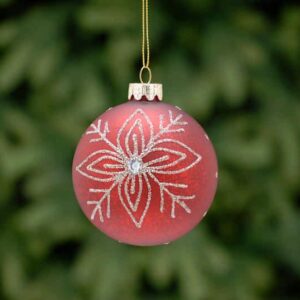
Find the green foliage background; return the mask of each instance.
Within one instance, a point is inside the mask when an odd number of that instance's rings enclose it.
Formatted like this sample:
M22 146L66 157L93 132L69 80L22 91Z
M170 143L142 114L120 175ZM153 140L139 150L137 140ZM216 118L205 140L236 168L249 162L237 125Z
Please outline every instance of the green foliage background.
M25 300L111 300L158 299L212 300L300 299L300 220L299 216L300 134L300 8L296 1L262 0L198 0L150 1L151 13L152 64L155 81L164 83L166 101L180 106L199 120L206 129L215 145L220 164L220 180L217 196L208 216L196 229L183 238L167 246L144 248L123 245L111 240L93 228L80 211L73 194L70 170L76 143L89 123L108 107L126 101L127 83L136 81L140 60L140 25L141 1L101 0L72 1L0 0L0 229L0 299Z

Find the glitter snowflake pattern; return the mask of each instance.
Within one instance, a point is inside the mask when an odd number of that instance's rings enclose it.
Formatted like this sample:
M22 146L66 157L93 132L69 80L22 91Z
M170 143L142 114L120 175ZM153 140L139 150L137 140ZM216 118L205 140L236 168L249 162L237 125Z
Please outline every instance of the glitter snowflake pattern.
M190 169L200 162L201 156L185 144L174 138L168 138L168 134L181 133L185 131L184 127L188 124L183 118L182 113L176 116L169 110L168 121L165 120L166 115L160 115L159 128L155 134L153 124L147 114L141 109L136 109L127 119L117 133L116 141L112 142L109 138L109 124L99 119L96 123L92 124L86 134L91 136L89 143L105 143L107 149L96 150L83 160L76 168L80 174L94 181L105 184L109 188L89 189L90 192L99 194L98 201L87 201L88 205L94 206L91 216L92 221L99 215L100 222L104 222L104 212L107 218L111 218L111 193L115 188L118 192L120 202L137 228L141 228L143 222L151 203L152 196L151 181L158 185L160 193L160 212L165 213L165 201L170 198L171 204L170 218L176 218L176 207L181 207L187 214L192 212L187 204L188 200L194 199L195 195L181 194L188 189L188 185L181 183L175 183L171 182L174 175L182 173ZM164 174L163 178L171 177L169 182L159 180L159 174ZM141 206L142 211L137 218L136 213ZM103 204L106 200L105 213L103 209Z

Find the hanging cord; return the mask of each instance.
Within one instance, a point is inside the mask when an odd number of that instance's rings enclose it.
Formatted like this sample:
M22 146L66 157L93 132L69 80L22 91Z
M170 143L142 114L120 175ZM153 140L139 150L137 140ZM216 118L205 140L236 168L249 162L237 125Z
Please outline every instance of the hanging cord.
M142 0L142 61L143 65L140 71L139 75L140 81L141 83L145 83L143 80L143 75L144 71L148 71L148 84L151 83L152 77L152 73L150 67L149 68L150 62L150 52L149 31L149 7L148 0Z

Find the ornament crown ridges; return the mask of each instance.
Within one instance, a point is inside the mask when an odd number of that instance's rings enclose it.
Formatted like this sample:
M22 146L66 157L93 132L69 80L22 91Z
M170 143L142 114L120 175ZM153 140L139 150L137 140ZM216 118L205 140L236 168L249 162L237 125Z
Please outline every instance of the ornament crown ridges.
M149 101L152 101L157 100L162 101L163 97L163 89L162 84L158 83L130 83L129 86L128 96L128 100L135 100L139 101L143 99L145 99Z

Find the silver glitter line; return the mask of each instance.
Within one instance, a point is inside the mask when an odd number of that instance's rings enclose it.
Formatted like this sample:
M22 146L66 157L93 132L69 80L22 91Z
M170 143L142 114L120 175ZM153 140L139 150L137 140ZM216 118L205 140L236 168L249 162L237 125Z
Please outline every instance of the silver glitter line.
M134 148L134 152L133 155L136 156L138 155L138 142L136 134L134 134L133 137Z
M130 194L133 195L135 194L136 184L135 185L136 181L136 176L132 176L131 179Z
M177 126L179 125L184 126L189 124L186 122L179 122L179 121L183 116L184 115L180 114L173 119L173 115L171 111L169 109L169 122L166 126L166 127L163 126L163 122L164 116L162 115L160 115L160 123L159 128L160 126L160 131L151 139L143 153L144 156L151 151L155 142L164 134L172 132L173 134L175 130L176 133L182 132L185 130L183 128L175 129L171 129L173 126Z
M139 220L136 219L132 212L133 211L129 209L125 202L122 194L122 190L123 182L121 182L118 186L118 191L120 200L123 206L127 212L133 222L137 228L141 228L142 224L148 210L151 200L152 195L151 192L151 188L147 175L143 174L144 179L146 183L148 192L148 196L146 200L146 205L142 214Z
M137 109L133 114L128 117L121 127L117 135L117 140L118 148L122 149L120 138L123 132L133 118L134 119L138 114L139 116L144 118L149 128L149 142L147 143L152 143L153 137L153 125L149 118L142 109ZM144 134L141 134L141 137L142 145L145 145L145 139ZM143 153L143 148L142 151Z
M120 164L104 164L104 168L107 169L124 169L124 166Z
M97 159L93 162L87 166L87 170L98 174L111 175L113 175L117 172L113 169L117 169L115 168L111 169L114 171L110 171L106 170L109 168L105 168L105 164L104 167L105 170L103 170L95 168L93 167L102 161L105 160L113 160L118 161L117 159L113 159L111 156L105 155ZM124 166L120 165L120 168Z
M179 196L172 193L167 189L165 189L165 192L172 198L172 202L171 217L174 218L176 217L175 212L175 204L177 204L181 206L186 212L190 214L191 213L191 209L187 206L185 202L180 200L181 199L186 199L184 200L190 199L194 199L195 197L195 195L189 196Z
M149 167L149 170L152 171L156 171L161 169L165 169L171 167L172 167L178 164L182 161L186 159L186 154L175 150L162 147L157 147L159 148L152 148L152 152L156 151L165 153L165 152L169 153L168 152L177 156L178 156L177 160L174 160L173 162L166 164L161 165L159 166L155 166ZM165 160L163 159L165 156L160 157L162 158L156 159L156 161L160 162L164 162ZM147 164L151 166L152 165L152 161L151 161Z
M185 144L176 140L167 138L169 139L164 139L157 141L159 142L154 143L154 146L158 145L162 143L174 143L180 146L184 149L186 150L196 158L192 163L183 168L182 168L175 170L169 171L171 170L161 170L162 168L153 167L149 169L151 170L149 171L161 174L178 174L184 172L188 170L198 163L199 163L202 158L202 157ZM175 164L176 160L171 166L173 166L178 163L183 160L187 157L185 153L173 150L171 151L175 154L182 155L183 158ZM168 151L170 151L171 152L169 148ZM166 167L170 167L170 166L166 166Z
M183 200L190 200L195 198L195 195L191 195L187 196L176 195L169 190L166 186L171 186L181 188L183 188L182 184L160 182L154 174L150 173L149 172L150 177L152 177L155 182L159 185L160 189L160 193L162 196L164 191L166 193L171 197L172 201L171 217L175 219L175 203L176 203L182 207L187 213L191 213L191 211L184 201L180 201ZM164 210L164 197L161 197L160 210L162 213ZM185 189L187 186L184 187Z
M140 133L142 145L142 150L144 147L145 142L144 139L144 135L141 120L139 119L137 119L131 127L126 135L125 140L125 146L128 156L131 157L132 155L136 155L138 153L138 151L135 147L137 147L137 141L136 134L134 134L132 135L133 130L134 132L135 127L137 127ZM129 143L129 138L130 140L131 134L134 143L134 148L133 152L131 151ZM136 154L135 153L136 151Z
M164 182L164 186L169 186L178 188L182 188L183 189L188 187L188 185L184 184L170 183L169 181L168 183Z
M104 193L108 190L106 189L95 189L91 188L90 187L89 192L94 193L101 193L102 192Z
M161 157L150 161L144 164L145 167L148 167L156 163L158 163L166 161L170 159L170 156L169 155L165 155Z
M95 207L92 212L91 217L92 220L94 220L96 213L99 212L100 222L104 222L103 214L102 213L102 209L101 205L106 198L108 202L109 200L110 202L110 195L115 186L116 186L121 182L116 180L111 186L109 189L108 188L97 203ZM90 202L87 203L90 204Z
M85 176L93 180L101 182L107 182L114 181L114 175L118 174L123 172L110 171L97 169L95 169L94 166L101 161L106 159L113 160L120 163L120 165L122 161L118 158L117 154L109 150L99 150L92 153L87 157L76 167L76 170L84 176ZM100 178L92 175L91 172L93 173L106 175L110 177L107 178ZM97 158L99 159L94 160L89 164L87 164L89 160L90 160L95 156L99 156L97 155L102 154L104 155Z
M140 173L138 177L139 177L138 184L139 185L138 190L138 194L136 197L135 201L132 201L129 192L130 188L128 187L129 183L132 179L130 176L128 176L125 182L125 186L124 187L125 191L126 199L129 205L133 212L136 212L138 208L139 204L140 203L143 189L143 184Z
M110 218L111 214L111 207L110 202L111 204L111 198L110 194L108 194L107 199L107 206L106 217L109 218Z
M98 119L97 125L93 124L91 124L92 130L86 132L86 134L97 134L101 137L99 138L94 138L89 141L91 143L102 141L103 141L109 146L117 153L120 151L111 141L107 139L107 133L111 132L109 130L108 122L105 122L105 124L103 132L101 130L101 122L102 124L101 118L99 121Z
M185 129L183 128L180 128L176 129L170 129L166 132L169 133L180 133L185 132Z

